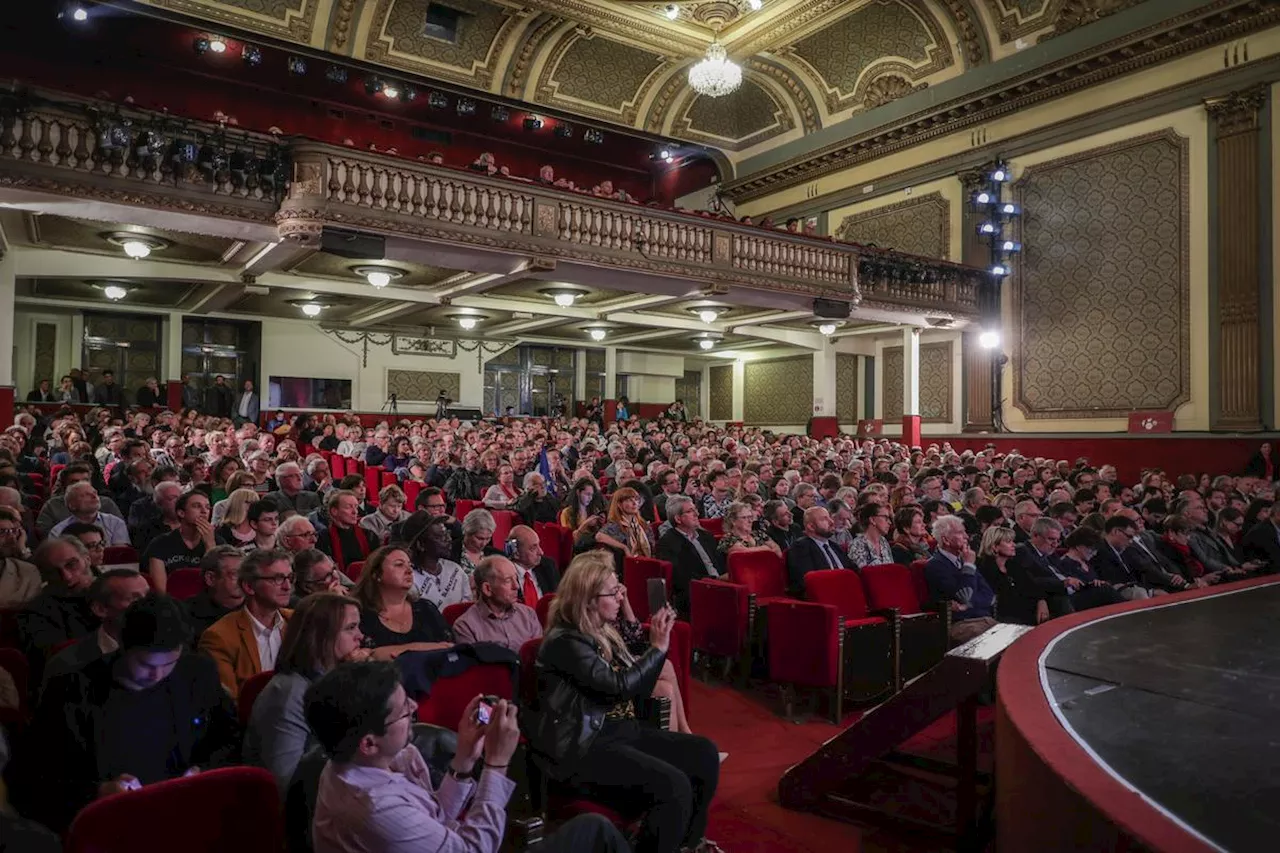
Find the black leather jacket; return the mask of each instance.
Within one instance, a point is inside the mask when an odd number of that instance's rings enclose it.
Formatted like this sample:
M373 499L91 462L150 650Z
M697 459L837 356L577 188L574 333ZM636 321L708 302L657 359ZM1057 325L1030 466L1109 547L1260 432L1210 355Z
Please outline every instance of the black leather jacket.
M533 757L552 778L563 780L571 775L576 764L587 752L603 725L606 711L623 701L642 699L651 695L667 654L651 646L629 669L617 673L601 656L597 642L580 631L557 626L550 631L541 645L537 659L538 705L533 713L521 715Z

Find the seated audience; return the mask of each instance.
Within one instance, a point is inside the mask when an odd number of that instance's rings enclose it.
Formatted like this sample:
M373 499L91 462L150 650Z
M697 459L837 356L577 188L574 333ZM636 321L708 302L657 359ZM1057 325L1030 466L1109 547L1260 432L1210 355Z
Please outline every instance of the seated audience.
M536 471L531 471L525 474L523 481L523 491L509 508L519 514L524 524L531 527L536 523L556 523L561 506L556 498L548 492L546 477Z
M176 501L175 510L179 523L178 528L155 538L142 555L141 566L150 579L153 589L162 592L166 589L168 573L177 569L199 567L206 552L216 547L214 528L209 521L210 505L208 497L201 491L191 491L180 496Z
M225 507L221 517L221 523L217 523L216 517L212 520L215 525L215 542L219 545L228 545L247 553L260 546L256 542L258 535L249 522L248 513L250 506L259 502L259 494L251 488L240 487L233 490L225 501L218 504ZM270 504L274 512L277 505Z
M130 541L126 523L120 516L101 511L101 499L90 482L80 482L69 486L65 495L68 516L53 526L49 532L50 536L56 537L62 535L63 530L69 525L76 522L95 525L105 532L108 545L129 545Z
M353 491L339 489L331 492L324 502L328 516L325 526L316 525L317 540L316 547L331 556L340 570L345 570L348 565L366 560L368 556L380 543L379 536L360 526L360 512L359 499Z
M519 586L517 569L508 558L498 555L491 555L480 560L472 576L476 593L476 603L458 618L453 625L454 638L460 643L490 642L499 644L518 654L521 646L529 640L542 636L542 626L534 609L519 602Z
M1243 577L1264 568L1265 564L1260 560L1241 561L1236 554L1236 545L1243 531L1243 513L1235 507L1227 506L1220 510L1212 527L1196 518L1188 517L1196 526L1190 536L1190 546L1193 554L1209 574L1219 574L1228 579Z
M540 538L531 527L518 525L509 532L505 547L505 552L516 568L518 575L518 600L531 607L535 607L542 596L557 591L560 580L560 574L554 563L543 552Z
M303 474L300 466L295 462L286 462L276 467L275 476L277 490L268 493L262 497L276 503L282 516L290 512L304 516L320 507L321 498L316 492L308 491L303 488Z
M851 569L855 567L847 555L836 548L829 541L834 529L834 523L828 511L824 507L811 506L802 513L804 536L794 541L787 553L787 565L790 587L793 594L803 597L804 587L803 576L810 571L842 568Z
M295 575L295 585L298 596L302 597L321 592L327 592L346 596L354 584L348 577L338 570L330 557L317 549L304 549L293 556L292 564Z
M188 621L193 630L193 642L197 643L205 630L228 614L241 608L245 599L245 593L239 581L241 564L244 556L243 552L231 546L221 545L209 550L201 559L199 567L203 584L202 589L190 599L184 602Z
M304 697L310 685L342 661L368 659L368 650L362 649L363 637L360 631L360 609L354 600L329 593L318 593L304 598L288 623L271 679L254 702L244 740L243 756L245 763L266 768L276 777L282 796L302 756L313 744L314 738L305 720Z
M379 505L375 511L359 519L359 526L372 535L374 542L388 542L392 525L406 521L410 514L403 509L407 500L403 490L395 484L383 487L379 492Z
M36 527L41 535L48 536L55 525L70 516L71 512L66 503L66 489L77 482L90 482L95 469L85 462L76 462L67 465L59 472L52 495L42 506L36 520ZM100 511L107 514L124 517L112 498L100 495Z
M382 663L341 664L317 680L305 694L305 721L330 758L320 777L312 829L316 853L451 851L497 853L503 841L506 819L505 806L517 787L505 776L519 740L516 707L500 700L492 709L487 725L477 719L480 696L467 706L458 725L458 747L440 787L433 785L424 757L410 741L416 704L407 696L395 667ZM598 815L583 815L571 820L537 846L544 853L623 853L630 848L612 824ZM482 764L478 782L474 779L477 762Z
M694 580L720 577L724 572L723 555L719 550L715 537L701 526L695 503L687 496L677 495L668 500L668 518L671 526L658 542L658 558L672 563L672 588L669 592L670 604L682 618L688 618L690 586ZM788 510L786 516L789 522L791 516Z
M1063 574L1056 569L1052 561L1063 534L1062 526L1057 520L1050 518L1039 518L1032 524L1028 541L1018 546L1007 567L1008 574L1015 578L1014 584L1024 598L1035 600L1035 622L1025 624L1038 624L1048 619L1073 612L1071 595L1077 593L1088 596L1088 591L1082 589L1084 585L1080 579Z
M648 648L638 656L629 651L617 629L625 593L608 560L583 555L570 564L551 609L548 632L537 656L538 709L526 731L532 760L551 778L581 788L595 801L629 814L643 813L634 849L643 853L674 853L679 850L716 851L720 848L705 839L708 810L718 784L720 761L715 745L704 737L646 727L636 719L635 701L652 695L666 656L675 613L668 608L652 616Z
M860 508L858 515L859 522L863 532L856 537L848 551L849 557L859 570L868 565L879 565L895 562L889 537L893 523L893 511L888 507L871 501Z
M489 555L501 553L492 547L492 540L497 527L492 515L487 509L477 508L468 513L462 522L462 545L458 562L469 576L474 576L474 572L480 561Z
M40 574L35 565L27 560L26 537L19 512L9 507L0 507L0 608L15 608L38 596L42 585Z
M717 549L723 556L726 566L730 555L738 553L770 552L781 559L782 552L778 545L765 533L757 532L754 527L755 515L748 503L742 502L735 502L730 504L723 516L724 534L718 544Z
M239 581L245 600L241 608L224 616L205 630L198 641L198 649L215 661L220 682L233 698L237 697L245 681L263 671L273 669L281 646L285 627L293 611L288 609L294 578L288 553L273 549L252 551L240 563Z
M180 524L176 514L176 502L183 493L183 488L175 479L156 483L150 501L140 501L134 504L130 514L129 531L132 543L141 552L145 551L154 539L177 528Z
M797 539L804 535L803 528L796 524L789 505L783 500L772 500L765 503L763 510L763 516L766 521L765 530L767 534L783 552L787 551Z
M190 638L180 605L164 595L151 594L133 603L123 615L119 650L48 682L32 724L31 741L41 744L36 765L20 788L31 797L30 813L54 829L64 830L78 810L95 799L198 772L229 762L239 743L235 714L209 659L183 652Z
M654 531L640 514L641 500L639 493L633 488L622 487L614 492L609 508L607 521L595 535L596 543L610 548L626 556L641 557L651 557L655 550ZM724 513L718 510L717 518ZM725 510L731 501L726 501Z
M935 519L932 534L938 546L935 555L925 564L924 572L931 599L949 603L951 610L951 642L960 644L976 637L995 625L994 613L995 593L977 570L974 553L970 547L963 522L958 517L945 515Z
M918 506L909 505L899 508L894 516L894 526L895 534L891 544L892 562L908 566L919 560L929 560L936 546L929 534L923 520L923 513ZM966 522L966 533L970 525Z
M440 611L429 601L416 595L414 571L407 552L398 546L384 546L371 554L351 595L362 607L361 630L367 642L377 650L379 659L390 659L410 651L431 651L448 648L453 644L453 636Z
M71 641L87 636L97 627L97 619L90 608L87 594L93 579L85 549L79 541L71 537L49 538L37 548L33 557L36 567L47 583L41 592L27 602L17 615L17 622L20 647L28 657L38 663L47 659L54 648Z
M1145 586L1141 574L1130 565L1126 556L1138 533L1134 517L1124 513L1119 513L1107 519L1104 525L1103 542L1095 553L1090 566L1097 576L1108 583L1126 600L1135 600L1149 598L1152 591Z
M82 669L85 665L117 650L119 645L124 613L133 602L146 596L150 588L143 576L133 569L113 569L105 572L94 579L87 592L90 610L99 623L96 630L55 654L45 665L43 677L45 683L57 676Z
M276 535L277 547L294 554L302 550L317 548L317 542L318 538L315 526L305 517L300 515L292 515L279 522Z
M417 511L405 522L401 531L402 542L396 543L411 560L413 589L416 596L430 603L439 611L452 604L473 599L472 583L461 566L450 558L453 544L445 516L430 516L424 511Z
M1093 557L1105 544L1103 532L1082 525L1071 532L1062 542L1063 554L1051 561L1061 575L1078 580L1081 585L1071 585L1070 590L1072 608L1076 610L1088 609L1118 603L1124 600L1120 593L1093 571L1091 565Z

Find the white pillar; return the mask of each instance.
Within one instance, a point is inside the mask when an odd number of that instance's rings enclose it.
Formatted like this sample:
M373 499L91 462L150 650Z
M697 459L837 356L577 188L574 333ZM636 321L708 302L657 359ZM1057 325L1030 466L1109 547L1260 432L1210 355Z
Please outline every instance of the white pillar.
M85 333L85 321L83 311L76 311L71 317L70 367L67 369L84 367L83 360L83 344Z
M15 384L14 368L15 350L15 327L16 265L13 251L0 251L3 256L0 260L0 386L10 386Z
M824 337L821 348L813 353L813 389L812 412L813 416L835 416L837 409L837 359L835 347L830 338Z
M586 389L587 365L587 352L583 349L577 349L575 355L575 373L573 395L574 402L581 402L587 399Z
M903 363L903 416L919 416L919 341L921 329L917 327L908 326L903 328L903 350L904 354Z
M164 350L160 374L157 377L162 384L166 381L182 381L182 334L183 314L179 312L168 312L162 319L162 342ZM254 379L256 387L262 387L262 377L249 377Z
M710 421L709 406L710 408L710 367L709 363L704 363L701 368L701 379L699 385L699 411L700 415L704 421Z
M605 347L605 363L604 394L601 401L608 399L616 399L617 373L617 357L618 353L616 347Z
M733 384L732 388L733 392L732 421L744 421L744 391L745 363L740 359L735 359L733 363Z
M857 420L867 419L870 415L867 411L866 401L867 397L866 388L867 383L866 356L857 354L856 359L857 383L858 391L856 405L856 416Z

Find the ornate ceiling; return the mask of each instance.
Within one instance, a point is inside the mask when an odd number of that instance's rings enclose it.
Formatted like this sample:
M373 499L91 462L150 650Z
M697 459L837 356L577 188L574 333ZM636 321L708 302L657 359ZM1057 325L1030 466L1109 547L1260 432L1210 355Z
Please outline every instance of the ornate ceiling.
M692 0L678 3L614 0L138 0L144 4L362 60L579 115L720 148L736 156L800 136L907 95L1012 52L1018 46L1079 26L1143 0L764 0L757 11L750 0ZM741 90L720 100L698 97L686 84L686 72L717 35L745 71ZM456 29L427 28L429 10L435 20L456 16ZM676 20L667 18L668 6L675 6Z

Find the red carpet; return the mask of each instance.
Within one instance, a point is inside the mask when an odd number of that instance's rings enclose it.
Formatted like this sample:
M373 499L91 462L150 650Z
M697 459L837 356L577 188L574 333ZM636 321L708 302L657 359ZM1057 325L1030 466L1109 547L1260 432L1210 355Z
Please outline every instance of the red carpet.
M729 756L723 764L718 792L712 809L709 833L728 853L876 853L914 853L946 847L899 836L887 830L869 826L857 826L782 808L777 801L776 785L782 773L842 729L816 720L797 725L785 719L759 695L723 686L709 686L692 680L691 724L696 732L712 739ZM942 757L951 750L952 719L944 718L911 742L911 751ZM846 716L846 725L857 719L856 713Z

